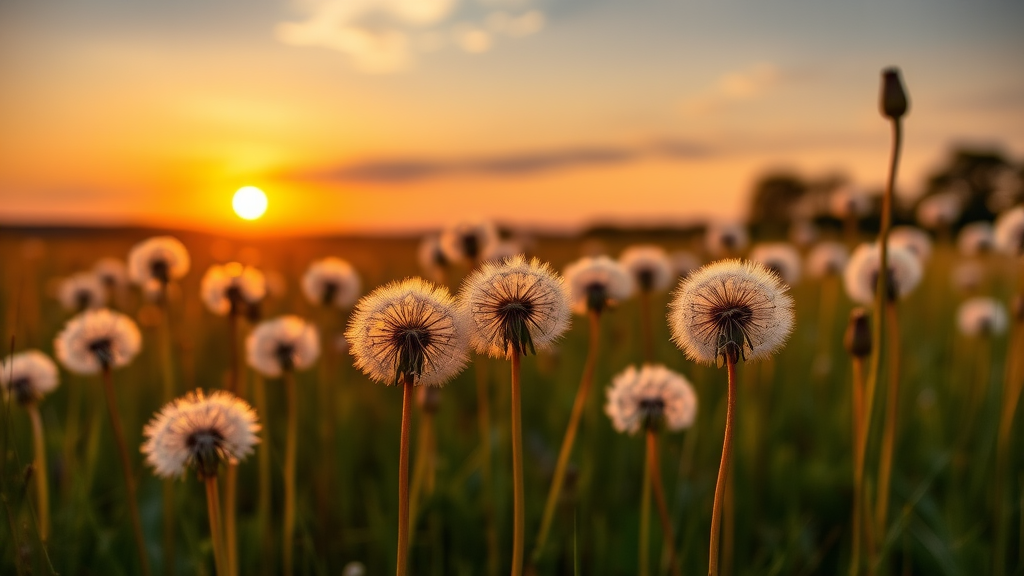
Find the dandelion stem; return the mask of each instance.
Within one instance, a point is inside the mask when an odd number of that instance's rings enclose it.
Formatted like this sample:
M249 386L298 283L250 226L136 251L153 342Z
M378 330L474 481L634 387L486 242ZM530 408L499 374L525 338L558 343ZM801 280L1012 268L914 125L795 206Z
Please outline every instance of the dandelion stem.
M403 389L403 402L400 443L399 470L399 513L398 534L397 565L396 576L405 576L407 571L407 564L410 530L409 489L409 461L411 422L411 415L413 408L413 377L407 373L404 380Z
M594 378L594 373L599 351L599 340L600 314L595 310L590 310L588 315L589 321L589 342L588 353L570 417L563 439L543 513L536 544L530 559L535 565L541 558L554 516L560 494L563 487L565 474L572 451L576 434Z
M498 542L497 529L494 518L493 497L493 474L491 448L492 438L490 412L488 369L490 363L486 356L478 358L475 363L475 376L477 392L477 413L478 429L481 442L481 491L482 509L484 514L487 546L487 575L492 576L497 576L499 569Z
M161 489L162 502L163 562L164 574L171 575L175 573L175 522L176 509L174 498L174 481L170 479L163 479ZM175 385L172 355L172 337L169 306L166 296L161 299L160 338L160 356L163 384L163 399L165 403L172 401L175 394Z
M269 565L269 551L273 549L270 525L271 503L271 468L270 449L268 441L262 441L257 445L258 469L258 491L257 506L260 528L262 533L260 541L264 556L264 569ZM268 414L266 398L265 381L261 375L254 373L254 396L258 414ZM269 437L269 419L265 417L262 425L264 438Z
M735 408L736 382L736 359L727 357L728 383L726 421L722 455L716 487L713 509L710 543L709 576L718 576L719 550L720 529L721 525L723 500L726 481L730 466L733 429L733 420Z
M650 519L651 483L651 466L645 465L643 469L642 492L641 496L638 553L638 562L639 560L638 573L639 576L650 576L650 570L649 547Z
M207 505L210 528L211 538L213 548L216 572L217 576L225 576L226 572L225 564L226 560L224 551L223 534L220 519L221 508L219 500L219 492L216 476L211 476L204 479L207 498Z
M511 576L521 576L523 572L523 557L525 526L524 486L523 465L521 410L520 377L520 355L518 351L513 351L511 358L512 371L511 380L511 424L513 467L514 499L514 522L512 564Z
M1013 423L1024 380L1019 373L1019 361L1020 355L1014 352L1024 346L1024 332L1020 323L1016 323L1010 338L1010 346L1006 354L1005 378L997 438L996 461L993 495L993 508L995 533L993 567L992 573L996 576L1005 575L1008 560L1006 556L1007 538L1007 515L1004 511L1005 495L1004 483L1008 474L1007 467L1011 443Z
M875 514L875 529L878 534L884 534L886 529L890 490L893 456L895 444L898 410L900 357L900 342L895 303L889 302L887 306L887 313L890 327L890 331L888 360L890 372L887 391L886 408L880 456L878 476L878 489Z
M237 534L236 525L237 503L237 487L238 477L236 464L228 463L225 479L224 520L225 528L224 532L225 564L226 576L234 576L237 572ZM229 342L230 351L229 356L230 366L229 370L228 391L235 395L239 395L239 385L240 373L238 343L238 318L233 306L228 316Z
M661 477L660 466L657 445L657 436L654 430L648 428L646 436L646 455L648 467L650 471L651 484L660 519L665 547L669 550L669 564L673 576L681 576L675 551L675 543L671 521L668 510Z
M644 360L647 363L653 363L655 360L653 332L651 313L651 293L642 289L639 296L640 304L641 326Z
M854 445L854 453L853 476L854 487L852 517L852 546L850 576L859 576L860 572L861 552L861 538L862 522L864 457L865 447L862 441L866 424L864 420L864 359L859 356L853 356L852 402L852 441ZM863 526L869 530L868 525Z
M49 491L46 461L44 431L41 417L36 403L31 403L26 406L32 425L34 449L34 471L36 482L38 505L39 529L40 538L45 546L49 538L50 530Z
M287 414L285 458L284 471L284 483L285 495L283 525L283 563L285 576L291 576L294 571L293 553L294 541L295 509L295 484L297 437L297 403L294 373L287 371L284 378L286 391Z
M417 445L410 492L410 522L414 525L418 517L421 497L424 493L429 495L433 490L432 481L426 477L432 474L433 444L432 440L433 432L433 414L428 410L421 409L419 415L419 423L417 435ZM410 538L410 546L413 540L411 533Z
M130 515L133 528L135 542L139 556L142 576L150 576L151 572L138 508L136 486L129 454L116 404L116 397L114 392L111 372L109 368L103 368L103 381L108 413L115 438L118 450L125 482Z

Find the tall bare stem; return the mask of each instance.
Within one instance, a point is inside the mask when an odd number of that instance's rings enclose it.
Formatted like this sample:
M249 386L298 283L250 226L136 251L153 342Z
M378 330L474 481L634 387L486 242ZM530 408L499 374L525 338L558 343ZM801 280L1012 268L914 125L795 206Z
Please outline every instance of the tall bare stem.
M413 376L406 374L403 386L403 403L400 442L399 479L399 515L397 561L396 576L405 576L407 571L410 526L409 511L409 461L411 422L411 415L413 408Z
M736 388L736 358L727 357L728 384L726 422L722 454L715 492L710 539L709 576L719 576L719 542L720 538L723 502L726 480L730 468Z
M213 548L216 572L217 576L225 576L227 570L223 538L224 538L220 520L221 508L219 500L219 494L216 476L211 476L204 479L207 498L207 506L211 537Z
M36 483L38 504L39 530L40 538L44 544L49 540L50 530L49 491L46 461L44 430L37 404L33 402L26 406L32 424L34 451L34 471Z
M676 555L674 534L665 496L661 477L660 464L657 446L657 436L654 430L648 429L646 435L646 458L650 476L653 494L658 510L663 535L664 545L669 551L669 564L673 576L681 576L681 574Z
M513 466L514 500L514 526L511 576L521 576L523 572L523 558L525 527L525 513L522 438L520 382L520 355L518 351L512 353L511 362L512 367L511 386L511 423Z
M297 403L294 374L290 371L285 373L284 381L286 390L287 417L284 474L284 483L285 495L283 525L283 559L284 575L291 576L294 572L294 558L293 553L294 545L295 507L295 484L297 441Z

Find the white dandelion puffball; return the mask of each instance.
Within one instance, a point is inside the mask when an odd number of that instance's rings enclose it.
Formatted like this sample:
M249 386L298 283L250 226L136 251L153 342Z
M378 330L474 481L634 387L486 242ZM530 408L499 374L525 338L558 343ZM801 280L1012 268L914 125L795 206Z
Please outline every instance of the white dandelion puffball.
M865 216L871 211L871 198L864 192L854 187L847 186L839 189L832 193L829 200L829 207L831 214L837 218L842 219Z
M643 429L678 431L691 427L695 421L698 403L696 394L691 384L684 376L661 365L644 365L641 369L631 366L614 377L612 384L606 391L607 402L604 411L609 417L615 430L622 433L635 434Z
M789 232L789 240L797 246L802 247L808 246L815 242L818 238L819 234L816 226L810 221L801 219L795 221L790 225Z
M248 336L246 342L247 361L250 366L266 377L278 377L287 372L305 370L314 364L320 353L319 335L316 328L299 317L292 315L287 315L259 323Z
M957 239L957 246L959 251L962 255L972 257L991 252L995 246L994 228L991 223L980 221L970 223L964 226L959 233Z
M100 279L103 284L109 289L121 287L127 284L128 279L127 268L124 262L118 258L110 257L100 258L94 265L92 270Z
M355 366L373 380L388 385L402 384L407 377L416 385L442 385L462 371L468 361L468 343L467 322L446 288L436 286L419 278L413 278L379 287L359 301L351 317L345 334L350 346L350 352L355 358Z
M501 263L485 263L465 280L458 296L458 304L466 315L469 323L470 344L477 352L499 358L510 358L515 354L523 355L550 347L569 327L570 317L569 292L562 279L549 265L535 258L528 261L522 256L516 256Z
M512 240L494 242L490 244L481 257L481 260L487 262L500 262L504 260L524 253L524 251L520 243Z
M564 279L569 288L571 305L575 313L585 315L590 310L601 313L606 307L616 305L632 296L634 288L633 278L623 265L606 256L596 257L584 257L567 266L564 272Z
M128 276L133 283L144 288L154 284L160 287L166 286L170 281L182 278L188 273L190 266L190 258L188 252L183 244L175 238L170 236L160 236L150 238L135 245L128 254Z
M1008 314L1006 308L1001 302L989 297L976 297L967 300L960 305L957 315L957 322L960 332L965 335L971 337L1000 335L1005 332L1008 326Z
M715 222L708 226L706 234L707 251L714 256L733 255L743 251L749 243L749 235L745 225L738 222Z
M831 241L823 241L814 246L807 257L807 266L808 274L814 278L822 278L828 276L838 276L842 274L849 258L849 252L845 245L839 242Z
M13 397L21 406L37 402L45 395L53 391L59 385L58 369L50 357L38 350L27 350L7 357L0 364L0 387L2 387L6 397Z
M880 267L880 246L876 243L866 243L860 245L853 253L844 272L844 284L848 295L853 301L863 305L871 305L874 301ZM923 267L920 261L909 249L890 245L888 252L888 267L889 271L887 285L888 301L901 300L917 287L923 276Z
M701 259L691 252L683 250L678 250L670 253L669 258L673 269L676 276L680 278L684 278L694 271L700 268L702 264Z
M439 235L432 234L424 237L419 246L417 254L417 258L420 268L426 273L434 277L438 277L439 273L449 267L450 263L441 246Z
M1019 256L1024 255L1024 206L1017 206L999 215L995 222L994 240L998 249L1005 254L1011 256Z
M312 263L307 270L302 279L302 290L308 301L316 305L333 306L340 308L349 308L355 303L361 291L361 280L359 275L356 271L347 261L334 257L328 257Z
M168 478L181 477L187 469L194 469L201 479L216 477L220 464L236 464L253 452L253 446L259 442L257 434L261 429L255 412L245 401L226 391L217 390L207 395L201 390L196 390L165 405L143 429L145 439L141 451L157 476Z
M964 260L955 264L951 272L951 281L954 288L962 292L968 293L972 293L980 289L985 278L986 273L984 264L977 260Z
M245 266L236 262L223 265L214 265L209 268L202 278L200 290L203 302L209 310L215 314L223 316L229 313L237 314L241 313L240 306L244 304L254 305L263 300L267 292L267 287L264 275L258 270L250 266Z
M923 199L918 205L916 212L917 221L924 227L935 230L949 226L959 219L963 206L963 201L958 193L950 191L934 194Z
M927 262L931 256L933 249L933 243L929 234L922 229L912 226L903 225L892 228L888 237L888 241L890 246L909 249L923 263Z
M629 247L623 251L619 258L619 262L629 273L633 278L637 290L644 292L661 292L669 289L676 277L666 251L661 247L653 245L639 245Z
M498 242L498 231L492 222L481 219L472 219L452 224L444 229L440 238L441 247L447 259L452 262L474 262L484 257L493 244Z
M748 259L760 263L780 276L784 282L790 285L794 285L799 282L801 275L801 257L795 247L787 243L761 243L754 246Z
M788 287L777 275L760 263L729 258L706 265L680 282L669 305L668 320L673 342L691 359L697 362L710 364L740 359L757 360L769 357L785 343L794 326L793 300L787 293ZM735 353L739 358L728 358Z
M141 349L141 334L135 322L126 315L106 309L99 309L82 312L70 319L54 341L55 353L59 362L68 370L83 375L96 374L102 370L122 367L128 364Z
M107 291L101 279L92 272L79 272L61 280L58 289L58 296L62 306L68 311L79 312L89 309L96 309L104 307L107 301Z

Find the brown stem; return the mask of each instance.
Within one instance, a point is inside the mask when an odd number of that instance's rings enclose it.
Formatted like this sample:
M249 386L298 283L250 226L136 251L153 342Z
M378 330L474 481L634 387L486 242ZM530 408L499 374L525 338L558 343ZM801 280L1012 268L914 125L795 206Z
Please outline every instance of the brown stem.
M886 310L890 326L888 359L890 371L887 393L885 418L882 439L878 477L878 489L875 514L875 532L880 535L884 534L887 526L887 517L890 493L891 476L897 426L899 389L900 357L900 339L895 304L890 301Z
M712 522L710 539L709 576L719 576L719 543L721 528L722 511L726 480L731 460L731 451L733 431L733 420L735 408L736 368L735 360L727 359L728 384L726 421L722 455L716 486L713 508Z
M207 506L211 537L213 547L216 572L217 576L225 576L226 572L226 560L224 551L223 532L220 523L220 512L221 508L219 500L219 495L216 476L211 476L204 479L207 498Z
M129 454L117 408L111 373L109 368L103 368L103 381L108 413L115 438L121 463L126 489L130 516L133 527L134 537L140 559L141 569L143 576L150 576L151 572L138 508L136 487Z
M669 563L673 576L682 576L678 565L675 550L675 543L671 521L667 506L662 483L657 445L657 438L654 430L648 429L646 435L646 452L654 498L657 506L661 525L663 533L664 545L669 551Z
M411 415L413 408L413 392L414 388L412 376L406 375L403 386L403 404L401 426L399 468L399 512L398 535L397 564L396 576L405 576L407 571L407 565L409 534L409 452L411 425Z
M524 488L522 438L520 383L520 356L518 352L513 352L511 359L512 368L511 387L511 423L513 466L514 498L514 524L512 562L511 576L521 576L523 572L523 558L525 522Z
M1020 351L1024 345L1024 330L1021 324L1017 323L1011 332L1009 348L1006 355L1005 376L1000 418L998 426L996 454L996 464L993 493L993 507L995 534L993 569L994 576L1002 576L1006 571L1008 561L1006 556L1007 540L1007 515L1004 506L1005 499L1004 484L1006 480L1013 424L1024 378L1019 373Z
M238 480L237 465L228 463L225 481L224 516L224 544L226 576L234 576L238 570L236 518L237 510L237 484ZM238 317L233 308L228 314L229 324L229 360L230 364L227 390L233 394L238 395L240 374L238 343Z
M297 403L294 374L286 371L284 379L285 380L287 412L284 481L285 496L283 524L283 559L284 575L291 576L294 572L294 559L293 555L295 515L295 483L297 440Z
M40 538L45 546L49 538L50 532L49 491L46 463L44 431L38 407L35 403L29 403L27 407L32 426L34 450L34 472L36 483L38 503L39 531Z
M853 497L852 520L852 546L850 576L859 576L860 572L861 550L861 536L862 524L864 447L862 443L863 431L866 424L864 420L864 361L862 357L853 357L852 405L852 439L854 456L853 471L854 492Z

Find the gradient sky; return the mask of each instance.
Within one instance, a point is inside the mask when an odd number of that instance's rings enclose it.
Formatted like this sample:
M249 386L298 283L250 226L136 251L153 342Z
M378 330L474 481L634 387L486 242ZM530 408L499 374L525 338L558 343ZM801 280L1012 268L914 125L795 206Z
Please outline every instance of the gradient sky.
M876 110L880 68L899 64L912 99L900 187L911 195L954 143L996 145L1017 159L1024 157L1024 3L1015 0L967 2L950 0L826 2L803 0L173 0L4 0L0 6L0 222L145 224L245 232L383 232L434 227L465 215L493 216L510 223L574 227L608 220L659 223L741 215L752 181L767 169L788 166L810 177L840 171L869 189L883 181L889 129ZM231 213L230 194L243 185L261 186L271 199L264 219L246 224Z

